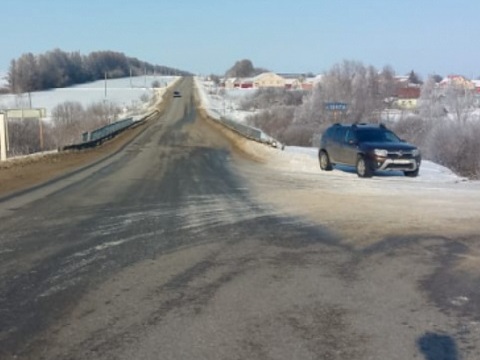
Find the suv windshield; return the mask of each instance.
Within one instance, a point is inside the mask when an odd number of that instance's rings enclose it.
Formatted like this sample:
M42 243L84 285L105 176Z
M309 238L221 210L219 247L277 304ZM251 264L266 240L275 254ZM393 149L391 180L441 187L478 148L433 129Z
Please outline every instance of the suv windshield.
M358 141L363 142L402 142L393 132L387 130L381 129L377 129L371 128L373 129L361 129L357 130L357 137Z

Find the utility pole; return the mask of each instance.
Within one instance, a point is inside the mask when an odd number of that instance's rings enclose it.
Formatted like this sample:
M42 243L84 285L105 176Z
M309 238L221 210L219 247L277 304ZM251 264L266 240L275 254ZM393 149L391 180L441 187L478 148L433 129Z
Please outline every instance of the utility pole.
M105 72L105 89L104 93L106 99L107 97L107 72Z
M44 149L44 144L43 129L43 125L42 120L43 119L39 118L39 134L40 146L40 150L43 151Z

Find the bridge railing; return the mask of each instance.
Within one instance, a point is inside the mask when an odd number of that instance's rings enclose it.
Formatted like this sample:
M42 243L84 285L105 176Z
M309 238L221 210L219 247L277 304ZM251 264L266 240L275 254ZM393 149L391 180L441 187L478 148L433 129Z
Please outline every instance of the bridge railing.
M276 140L264 132L260 129L240 123L227 117L228 116L222 115L221 109L218 109L211 106L209 98L200 80L195 77L195 83L202 107L206 111L210 118L222 123L225 126L231 129L245 137L255 141L260 142L275 147L281 147L281 144Z
M125 118L104 126L96 129L90 132L86 132L82 134L82 142L75 144L73 144L62 147L61 151L72 150L79 150L88 148L95 147L101 144L105 141L110 139L114 137L120 133L132 127L136 126L140 124L149 117L155 113L155 112L139 118L133 117Z

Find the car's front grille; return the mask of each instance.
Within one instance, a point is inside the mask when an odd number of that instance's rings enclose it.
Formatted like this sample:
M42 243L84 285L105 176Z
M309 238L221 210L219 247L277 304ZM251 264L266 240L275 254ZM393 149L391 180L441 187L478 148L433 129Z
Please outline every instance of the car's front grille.
M402 164L390 164L385 168L388 169L398 169L403 170L407 169L412 170L415 168L414 164L406 164L408 165Z
M393 159L411 159L413 158L413 154L411 152L407 151L389 151L388 154L388 158Z

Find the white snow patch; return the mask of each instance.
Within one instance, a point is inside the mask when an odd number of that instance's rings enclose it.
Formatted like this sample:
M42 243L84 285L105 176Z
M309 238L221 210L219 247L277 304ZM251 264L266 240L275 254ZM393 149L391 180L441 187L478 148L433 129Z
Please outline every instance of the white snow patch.
M255 111L247 111L239 109L242 99L249 95L254 93L257 89L231 89L219 88L207 81L203 81L199 78L195 78L196 84L200 94L203 105L212 116L217 119L222 116L242 124L246 124L246 118L251 115L255 114Z
M469 298L465 296L458 296L451 300L451 304L459 307L464 305L468 303L469 302Z
M96 251L100 251L108 248L120 245L132 239L126 239L115 241L109 242L99 245L94 248Z
M318 148L308 147L302 147L289 146L285 147L284 156L288 163L292 167L292 171L297 171L308 172L312 171L316 173L320 172L318 160ZM455 174L448 168L427 160L423 160L421 165L419 174L417 178L409 178L409 180L430 182L434 181L441 182L455 182L466 181L466 179ZM396 171L382 171L374 173L377 176L381 176L386 179L397 180L394 178L401 178L405 180L402 172ZM355 172L353 168L340 166L337 166L332 173L337 173L341 172L349 174Z
M0 250L0 255L5 253L9 253L14 251L13 249L7 248L5 249Z

